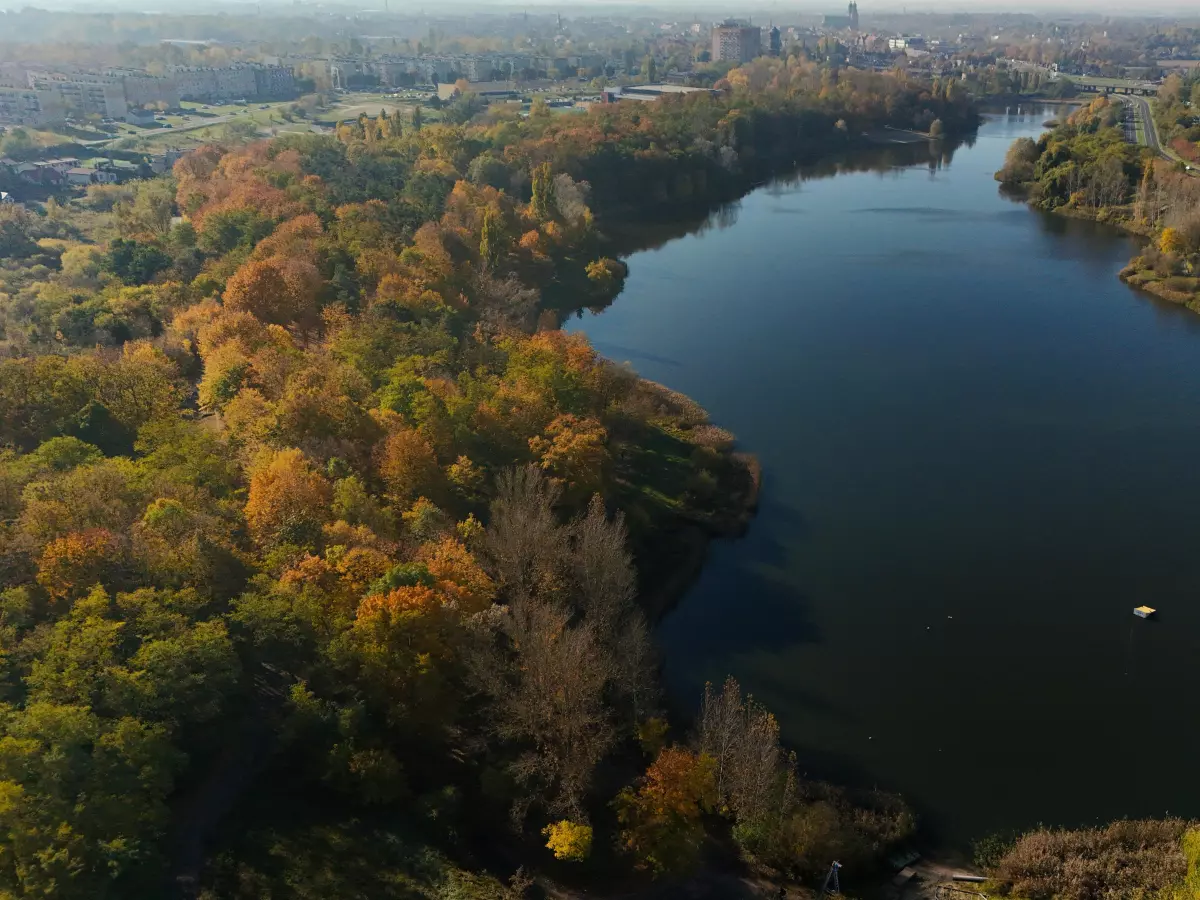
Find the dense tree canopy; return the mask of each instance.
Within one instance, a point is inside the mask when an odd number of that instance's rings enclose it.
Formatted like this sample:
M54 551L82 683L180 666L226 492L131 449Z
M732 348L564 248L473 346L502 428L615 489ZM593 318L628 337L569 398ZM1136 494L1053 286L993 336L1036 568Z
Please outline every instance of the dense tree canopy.
M626 267L605 255L598 223L657 205L694 202L739 189L778 162L841 146L871 123L966 125L972 116L963 98L886 76L847 72L835 81L795 59L736 70L723 94L607 108L584 115L427 125L366 117L332 136L294 135L233 148L205 147L179 161L172 177L135 186L111 207L119 235L89 244L84 226L8 212L0 222L5 359L0 365L0 817L0 894L69 898L150 896L169 877L193 878L225 812L269 792L350 817L405 809L409 824L454 847L480 832L546 833L555 856L576 862L590 855L598 782L601 761L636 754L637 735L662 734L649 629L638 599L695 548L695 532L728 530L744 514L755 476L693 403L598 356L584 338L559 331L542 291L569 293L575 306L600 304L620 290ZM643 781L622 796L623 845L652 870L675 870L694 856L701 812L723 810L760 836L740 843L783 871L797 845L762 838L765 809L800 810L770 717L754 706L743 709L773 753L766 768L722 786L737 762L719 752L664 749ZM279 812L260 829L227 834L223 847L322 843L320 826L269 842L270 829L290 824ZM203 877L215 886L258 884L217 852ZM316 876L299 851L287 865Z

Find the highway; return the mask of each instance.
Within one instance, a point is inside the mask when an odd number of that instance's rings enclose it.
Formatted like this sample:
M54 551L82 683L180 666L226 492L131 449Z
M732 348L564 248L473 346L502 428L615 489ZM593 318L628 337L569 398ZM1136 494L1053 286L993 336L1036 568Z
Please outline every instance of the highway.
M1158 138L1157 131L1152 116L1149 102L1142 96L1130 96L1129 99L1136 109L1143 126L1144 143L1158 154L1163 154Z

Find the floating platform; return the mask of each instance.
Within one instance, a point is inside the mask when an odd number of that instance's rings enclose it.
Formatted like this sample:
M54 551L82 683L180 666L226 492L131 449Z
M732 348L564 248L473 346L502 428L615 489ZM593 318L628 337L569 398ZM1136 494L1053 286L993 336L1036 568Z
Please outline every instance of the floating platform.
M1134 608L1133 612L1135 616L1145 619L1149 618L1155 614L1156 610L1152 608L1144 605Z

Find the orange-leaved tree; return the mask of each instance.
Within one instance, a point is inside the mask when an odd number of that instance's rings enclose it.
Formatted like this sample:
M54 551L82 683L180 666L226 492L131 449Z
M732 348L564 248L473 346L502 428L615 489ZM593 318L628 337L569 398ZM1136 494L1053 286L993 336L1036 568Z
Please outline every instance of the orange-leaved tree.
M328 481L312 467L299 449L284 449L276 452L260 463L251 477L245 515L252 535L259 544L266 546L284 543L311 545L320 539L322 526L330 517L331 490Z
M704 835L702 815L715 809L717 799L714 761L705 754L696 754L680 747L672 747L662 751L647 771L637 790L626 788L616 798L615 804L621 826L620 839L622 846L635 856L638 866L658 875L683 873L695 864Z

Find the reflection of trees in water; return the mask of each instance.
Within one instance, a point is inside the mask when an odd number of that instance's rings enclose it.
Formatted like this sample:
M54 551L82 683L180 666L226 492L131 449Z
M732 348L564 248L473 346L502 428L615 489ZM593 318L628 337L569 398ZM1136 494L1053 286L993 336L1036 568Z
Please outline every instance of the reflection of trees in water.
M805 181L830 178L843 174L874 172L885 174L924 165L932 172L949 167L956 149L962 145L973 146L975 139L973 134L963 139L948 139L913 143L877 145L831 156L776 173L769 181L749 186L743 196L759 188L778 198L799 191ZM713 229L726 229L737 223L742 203L740 198L732 200L713 200L675 209L670 220L644 222L608 229L609 255L624 256L645 250L656 249L684 236L703 234Z
M697 231L697 233L702 233L713 227L719 230L724 230L736 225L742 206L741 199L724 204L711 214Z
M961 146L974 146L975 134L960 139L948 138L938 141L923 141L869 146L798 165L775 174L769 181L752 184L736 199L704 199L690 205L676 205L671 208L669 218L644 220L605 227L606 237L605 255L620 258L642 251L656 249L676 239L730 228L736 224L742 208L741 198L756 190L764 190L773 196L780 197L799 191L805 181L831 178L844 174L871 172L899 175L900 171L925 165L932 174L951 165L955 151ZM550 286L543 293L543 306L558 313L561 321L573 313L580 314L584 308L597 313L612 302L596 303L596 297L586 307L579 302L580 294L564 285Z
M1140 239L1123 231L1112 225L1083 219L1077 219L1042 210L1031 210L1042 232L1054 238L1057 253L1067 258L1080 259L1097 266L1111 265L1124 260L1135 252Z

